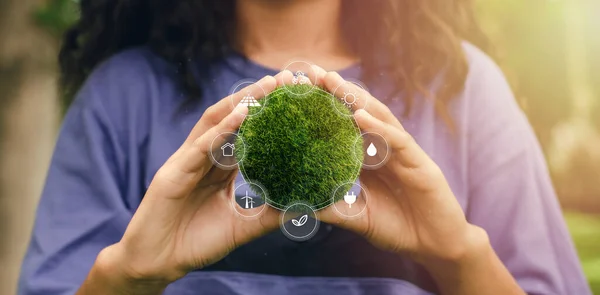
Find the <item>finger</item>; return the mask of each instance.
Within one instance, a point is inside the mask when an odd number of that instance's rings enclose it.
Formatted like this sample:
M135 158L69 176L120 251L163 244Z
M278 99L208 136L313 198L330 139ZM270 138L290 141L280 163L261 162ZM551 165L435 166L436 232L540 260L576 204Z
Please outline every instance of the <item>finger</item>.
M204 114L196 124L188 136L184 144L189 146L205 132L223 120L226 116L232 112L242 99L250 93L256 99L260 99L274 90L277 86L277 81L275 77L269 76L262 77L262 79L255 83L250 85L235 93L222 99L218 102L205 110Z
M371 132L376 133L385 138L389 145L391 150L394 154L393 156L398 158L404 167L415 168L429 162L431 160L428 156L417 144L409 133L404 130L389 124L373 116L364 110L359 110L355 112L355 119L360 129L366 132Z
M279 225L279 219L281 212L278 210L266 204L263 206L266 206L265 211L258 220L259 227L262 231L263 232L267 232L272 230L278 227Z
M294 73L288 70L284 70L282 71L276 75L277 79L277 86L279 87L287 85L292 85L293 83Z
M339 99L343 99L345 95L349 93L353 94L358 98L355 103L351 104L352 110L356 111L359 109L364 109L374 116L387 123L395 126L398 128L404 129L396 117L387 106L375 98L368 92L354 83L345 80L336 72L327 72L323 77L321 82L324 88Z
M377 133L386 138L390 147L391 155L392 159L385 165L389 170L390 174L394 176L395 181L400 181L402 189L424 192L432 192L441 189L449 189L444 175L441 169L417 143L414 139L408 132L396 128L372 116L362 109L355 113L355 118L360 128L365 131Z
M166 176L173 182L178 183L187 189L193 189L200 180L209 172L212 167L212 163L209 158L209 154L211 146L221 146L227 138L218 135L225 133L232 133L236 131L243 121L248 110L246 106L242 105L238 105L235 110L226 117L217 125L213 127L199 137L190 145L184 145L175 153L166 166L169 172Z
M205 183L208 185L213 185L226 184L234 182L238 174L239 170L238 168L232 169L231 170L221 169L218 167L213 165L208 171L202 179L201 184ZM202 186L198 186L199 189L202 189Z
M325 88L324 81L327 71L322 68L321 67L316 65L312 65L312 71L314 72L315 80L317 81L313 81L314 84L322 88Z
M212 163L208 157L208 153L213 139L221 138L218 134L229 132L234 132L241 124L248 110L245 106L239 105L235 111L230 113L216 126L215 126L198 138L190 145L182 145L165 163L156 173L148 189L148 195L162 196L168 199L182 199L189 195L196 187L198 183L213 167ZM216 142L220 146L223 142Z
M334 225L338 227L350 230L364 235L368 230L368 223L367 212L362 213L355 216L346 213L343 208L347 207L346 203L342 199L336 203L318 212L318 218L323 222ZM368 211L368 206L363 209Z
M264 203L265 208L258 218L238 218L238 223L236 227L234 246L238 247L266 234L276 229L279 225L280 212Z
M336 225L345 228L361 232L365 225L365 220L364 216L367 213L368 195L364 182L361 187L355 184L339 192L336 191L336 197L339 197L340 199L324 210L320 211L320 216L319 217L322 221ZM344 195L342 196L337 194L339 193Z

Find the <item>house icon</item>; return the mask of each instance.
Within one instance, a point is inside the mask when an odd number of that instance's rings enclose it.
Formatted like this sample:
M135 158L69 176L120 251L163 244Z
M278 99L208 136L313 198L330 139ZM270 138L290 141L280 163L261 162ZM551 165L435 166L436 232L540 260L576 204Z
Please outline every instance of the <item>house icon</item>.
M226 143L221 147L223 156L230 157L228 156L233 156L233 152L235 148L235 145L231 143Z

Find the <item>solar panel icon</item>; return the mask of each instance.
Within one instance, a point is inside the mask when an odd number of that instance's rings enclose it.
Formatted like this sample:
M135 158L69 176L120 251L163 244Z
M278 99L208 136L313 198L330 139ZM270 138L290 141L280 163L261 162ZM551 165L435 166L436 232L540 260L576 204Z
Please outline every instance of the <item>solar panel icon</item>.
M248 107L255 107L260 106L260 105L253 95L250 94L250 93L246 93L248 94L241 99L240 104L244 105Z

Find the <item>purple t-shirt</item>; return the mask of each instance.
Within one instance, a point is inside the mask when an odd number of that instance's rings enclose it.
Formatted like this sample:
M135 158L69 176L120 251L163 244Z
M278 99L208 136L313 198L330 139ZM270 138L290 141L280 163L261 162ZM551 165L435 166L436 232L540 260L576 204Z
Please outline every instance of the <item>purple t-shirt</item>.
M233 55L204 69L210 78L199 82L203 90L203 99L199 102L189 102L176 82L176 69L146 48L142 47L125 51L111 58L96 69L79 92L64 120L39 207L31 243L23 263L18 295L73 295L86 277L100 249L119 241L156 171L179 146L207 107L228 94L233 84L243 79L258 79L276 72ZM583 275L550 180L541 150L530 126L517 104L500 70L487 56L469 44L463 46L470 66L465 90L448 105L457 126L453 135L428 100L418 99L410 117L402 119L403 125L442 169L469 221L485 229L497 254L524 290L530 294L591 295ZM294 295L367 294L429 294L438 292L429 275L419 266L404 257L376 249L358 235L324 223L310 241L300 243L289 240L279 231L275 231L238 249L214 265L191 273L168 287L165 294L290 294ZM384 78L368 87L375 97L386 97L391 84ZM387 105L399 118L404 109L402 100L390 98ZM360 79L361 67L357 65L340 72L346 78Z

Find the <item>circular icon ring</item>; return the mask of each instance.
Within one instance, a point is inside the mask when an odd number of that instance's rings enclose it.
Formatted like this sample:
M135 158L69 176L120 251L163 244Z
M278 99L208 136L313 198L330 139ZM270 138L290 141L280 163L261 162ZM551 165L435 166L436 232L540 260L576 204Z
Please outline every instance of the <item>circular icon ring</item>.
M362 145L361 149L353 149L353 154L356 161L362 164L363 169L372 170L378 169L387 163L391 155L391 150L386 138L376 132L365 132L355 139L354 145ZM356 151L359 150L363 151L362 161Z
M249 219L254 219L260 216L265 210L268 205L265 201L267 199L267 195L266 191L263 186L257 183L253 182L244 182L236 186L236 187L231 198L231 204L234 211L239 215L244 218ZM255 192L258 190L261 192L253 196L249 196L248 190ZM238 210L241 209L249 212L245 214L246 212ZM240 194L237 193L243 191L245 192ZM260 210L256 210L259 206Z
M266 102L268 95L263 87L254 80L248 79L243 80L239 81L231 88L229 97L234 110L237 105L241 104L246 106L249 108L255 108L259 110L250 114L245 114L250 117L255 116L261 113Z
M344 82L336 87L331 93L335 99L341 102L343 106L354 111L361 109L365 109L368 103L369 97L370 95L367 88L361 81L348 79ZM334 107L338 113L344 116L348 116L339 109L340 105L334 102Z
M317 217L317 212L310 206L304 203L299 202L290 205L282 212L280 220L280 228L285 236L294 241L305 241L313 237L318 231L320 223Z
M339 186L334 190L332 200L334 212L341 217L347 219L351 219L359 217L366 211L368 200L368 191L358 183L348 182ZM342 198L336 201L338 199L338 195L343 195ZM340 192L341 188L345 191ZM350 186L349 190L346 189Z
M282 72L288 71L292 74L291 78L285 75L281 75L281 81L278 81L283 85L282 88L286 90L286 91L294 96L298 96L302 97L308 94L314 90L316 86L317 82L317 76L316 71L312 68L313 64L308 62L299 60L295 60L287 64L282 70ZM297 88L288 87L292 85L310 85L310 87L306 87L301 91L297 90Z
M235 133L229 132L225 132L216 136L211 142L209 155L213 164L222 169L227 170L232 170L238 167L239 164L245 156L245 144L242 137ZM242 146L238 146L241 141Z

